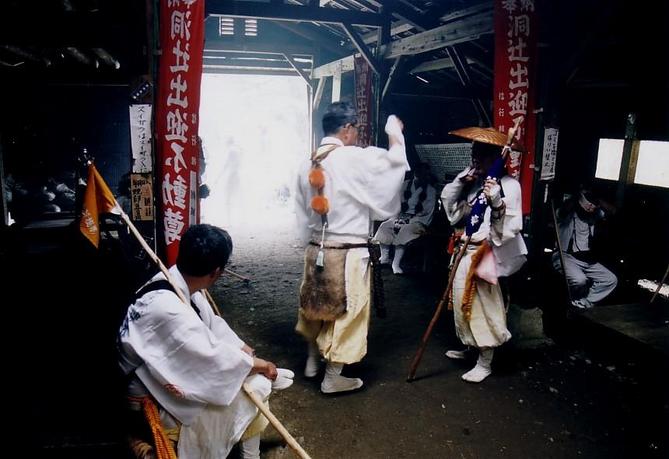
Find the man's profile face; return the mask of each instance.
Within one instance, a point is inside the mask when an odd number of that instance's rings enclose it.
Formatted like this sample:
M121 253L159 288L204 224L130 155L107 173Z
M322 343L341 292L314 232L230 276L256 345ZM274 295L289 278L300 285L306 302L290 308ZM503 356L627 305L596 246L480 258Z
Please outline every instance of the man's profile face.
M471 166L474 171L474 175L478 178L483 176L492 166L494 162L495 157L491 155L484 155L472 154L471 161Z

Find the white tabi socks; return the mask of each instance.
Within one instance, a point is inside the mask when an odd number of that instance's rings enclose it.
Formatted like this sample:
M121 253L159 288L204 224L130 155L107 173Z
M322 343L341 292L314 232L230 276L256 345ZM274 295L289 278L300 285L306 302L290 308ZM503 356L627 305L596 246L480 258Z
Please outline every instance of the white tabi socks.
M404 254L405 248L404 244L395 246L395 251L393 260L392 265L392 269L394 274L403 274L403 270L400 267L400 263Z
M466 355L464 350L448 350L445 355L449 358L458 360L465 359Z
M241 441L239 445L242 459L260 459L260 434L259 434L245 440Z
M348 378L340 375L344 365L336 363L328 362L326 367L325 376L321 385L321 391L327 394L350 391L358 389L363 386L363 381L358 378Z
M304 372L305 377L310 378L315 377L318 373L320 362L320 353L317 345L313 342L308 342L308 355L305 367Z
M494 349L490 348L481 348L480 351L476 366L473 369L462 375L462 379L468 382L472 382L477 383L482 381L491 374L491 365Z
M379 261L380 264L389 264L390 262L389 254L390 250L390 246L385 244L381 244L381 255Z

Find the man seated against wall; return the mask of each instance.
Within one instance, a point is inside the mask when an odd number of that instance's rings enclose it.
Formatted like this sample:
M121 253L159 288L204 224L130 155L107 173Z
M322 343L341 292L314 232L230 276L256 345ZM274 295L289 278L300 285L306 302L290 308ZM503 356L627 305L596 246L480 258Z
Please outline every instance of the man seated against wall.
M390 263L390 245L394 246L394 256L392 260L393 273L402 275L403 271L400 265L405 252L406 245L411 241L416 239L425 233L432 220L436 201L436 190L431 184L430 167L425 163L419 163L414 169L414 175L413 179L406 181L403 188L400 214L383 222L378 229L374 237L381 245L381 254L380 263L385 264Z
M615 208L599 196L589 186L581 186L578 192L573 196L565 201L557 211L558 231L562 256L565 266L564 273L570 288L573 306L580 309L589 309L613 292L617 284L617 277L601 263L601 251L597 251L593 244L599 223L615 213ZM563 272L560 254L555 252L552 259L554 268L559 272Z

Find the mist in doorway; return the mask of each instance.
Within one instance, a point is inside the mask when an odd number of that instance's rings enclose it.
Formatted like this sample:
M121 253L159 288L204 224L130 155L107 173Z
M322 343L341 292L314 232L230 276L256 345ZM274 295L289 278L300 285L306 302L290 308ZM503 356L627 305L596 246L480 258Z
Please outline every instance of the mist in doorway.
M300 77L203 74L202 82L200 116L200 135L203 140L206 165L203 180L210 188L210 196L201 201L202 221L235 230L281 227L294 224L294 190L298 163L309 155L309 121L307 85Z

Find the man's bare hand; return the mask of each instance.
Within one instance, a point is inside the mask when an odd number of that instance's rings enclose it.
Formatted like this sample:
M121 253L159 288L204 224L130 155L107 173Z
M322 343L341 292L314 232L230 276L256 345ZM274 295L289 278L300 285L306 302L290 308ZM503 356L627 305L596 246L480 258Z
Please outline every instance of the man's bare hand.
M254 358L254 363L250 374L255 374L257 373L262 374L269 379L273 381L277 379L277 369L275 364L269 361L255 357Z

